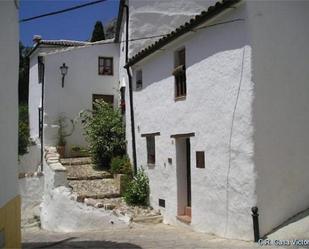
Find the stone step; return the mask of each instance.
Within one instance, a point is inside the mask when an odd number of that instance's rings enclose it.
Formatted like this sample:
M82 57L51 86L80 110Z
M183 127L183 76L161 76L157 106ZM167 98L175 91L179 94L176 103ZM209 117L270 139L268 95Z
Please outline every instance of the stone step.
M186 215L178 215L177 218L178 220L184 223L189 224L191 223L191 217L190 217Z
M109 199L118 198L122 196L118 193L106 193L104 194L97 194L93 195L89 194L82 195L84 194L78 194L76 200L76 201L81 202L85 202L85 199Z
M70 180L69 183L73 190L73 193L76 193L79 201L84 199L85 198L99 199L110 198L115 198L120 196L120 194L119 189L118 189L114 179L96 179L94 180Z
M66 158L60 159L60 161L64 166L69 165L67 166L74 165L78 165L91 164L92 162L91 158L89 157L81 157L79 158Z
M67 179L70 180L89 180L102 179L113 178L113 175L110 173L106 171L100 170L95 170L92 164L85 164L83 165L65 165L65 167L67 170Z

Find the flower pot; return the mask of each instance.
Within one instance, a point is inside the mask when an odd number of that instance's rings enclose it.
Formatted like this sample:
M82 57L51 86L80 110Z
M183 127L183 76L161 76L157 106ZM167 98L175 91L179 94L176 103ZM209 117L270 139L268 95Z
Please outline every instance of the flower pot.
M59 152L60 158L64 158L65 156L65 146L63 145L59 146L58 144L57 149L58 154Z

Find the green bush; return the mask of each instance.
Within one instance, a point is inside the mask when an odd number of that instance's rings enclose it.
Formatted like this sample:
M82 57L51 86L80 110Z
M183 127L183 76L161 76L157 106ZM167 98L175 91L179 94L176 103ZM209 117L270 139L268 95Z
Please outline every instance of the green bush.
M132 175L132 166L128 157L129 156L122 156L124 157L118 156L116 157L114 157L111 162L111 173L116 174L123 174Z
M97 167L101 168L105 168L109 169L110 165L111 159L116 156L120 156L124 155L125 151L125 131L122 120L122 116L119 110L114 110L111 105L103 101L98 101L94 104L95 106L95 111L91 113L84 112L82 115L85 132L86 137L89 143L89 151L93 160Z
M124 199L127 204L132 205L136 205L147 206L149 203L149 180L143 169L139 169L136 175L133 179L133 180L128 183L126 187L126 191L124 193Z
M20 107L19 105L19 110L18 137L18 154L21 155L28 153L28 146L30 145L30 141L29 136L30 138L29 128L28 113L28 109L27 105L21 105Z

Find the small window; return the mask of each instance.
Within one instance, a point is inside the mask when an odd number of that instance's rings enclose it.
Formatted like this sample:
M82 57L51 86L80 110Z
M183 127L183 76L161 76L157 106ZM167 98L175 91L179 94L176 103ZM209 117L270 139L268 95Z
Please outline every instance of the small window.
M184 48L176 52L175 57L175 69L173 70L173 74L175 78L175 99L182 98L186 96L187 89L186 88L186 74L185 55L185 50Z
M113 58L109 57L99 57L98 62L98 74L101 75L113 75Z
M121 87L120 92L120 96L121 100L120 101L120 105L122 114L125 114L125 87Z
M42 56L38 56L38 82L39 84L43 82L44 76L44 67L43 58Z
M105 102L110 104L112 107L114 103L114 96L112 95L105 95L97 94L93 94L92 98L93 106L93 110L96 110L95 104L97 100L101 100L105 101Z
M155 136L148 136L146 137L147 147L147 163L150 164L155 164Z
M196 154L196 167L199 168L205 168L205 155L204 151L197 151Z
M136 70L136 89L142 89L143 85L142 78L142 70L138 70L137 72Z

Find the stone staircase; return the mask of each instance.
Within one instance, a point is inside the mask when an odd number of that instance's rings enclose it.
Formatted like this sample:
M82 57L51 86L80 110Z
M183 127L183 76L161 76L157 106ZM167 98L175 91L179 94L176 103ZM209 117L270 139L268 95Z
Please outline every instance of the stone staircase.
M67 178L69 185L73 190L73 193L77 195L77 201L82 202L87 198L93 199L97 199L114 198L120 197L120 192L116 182L113 177L109 172L101 170L95 170L91 161L91 158L87 157L82 158L68 158L60 160L62 165L66 168L67 172Z
M86 157L84 158L72 158L60 159L61 164L66 168L67 178L69 186L72 188L73 195L76 196L76 201L85 203L86 205L105 210L112 210L114 215L126 222L131 222L149 224L156 224L162 222L163 218L159 211L151 208L128 206L121 197L120 190L120 179L116 177L114 179L113 175L106 171L100 170L95 170L91 161L91 158Z

